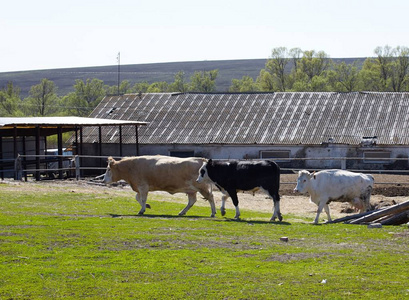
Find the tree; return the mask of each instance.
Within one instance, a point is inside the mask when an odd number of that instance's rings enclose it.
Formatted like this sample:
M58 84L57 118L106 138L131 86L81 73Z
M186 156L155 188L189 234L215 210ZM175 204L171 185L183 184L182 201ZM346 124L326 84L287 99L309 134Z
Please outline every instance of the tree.
M83 117L87 117L90 113L92 109L88 104L85 99L78 97L78 95L74 92L72 92L63 97L62 102L64 104L66 113L67 115L71 115Z
M299 48L294 49L292 55L294 55L294 67L288 80L291 82L291 91L329 91L329 81L327 75L327 71L331 63L331 61L326 53L322 51L316 52L314 50L308 51L304 51L302 58L299 58Z
M400 46L393 48L387 45L383 47L377 47L374 51L376 58L370 58L366 59L360 74L364 85L363 86L366 90L381 91L388 91L399 92L407 90L409 65L409 48Z
M243 76L241 80L237 79L232 79L232 84L229 89L229 92L253 92L258 91L258 87L256 83L254 81L252 77L248 76Z
M376 63L375 59L371 58L367 58L364 62L362 68L359 73L359 79L362 84L361 90L371 91L384 91L384 84L381 82L379 65Z
M21 103L20 94L20 89L14 86L12 82L8 82L6 87L1 90L0 91L0 116L4 117L17 116L21 116L22 112L19 107Z
M85 82L81 80L76 80L76 84L74 86L76 96L81 99L86 101L89 107L94 108L102 99L106 94L104 87L104 82L101 80L95 78L93 79L87 79Z
M409 48L403 47L398 46L395 50L396 58L391 65L391 79L392 87L394 92L400 92L404 90L405 83L409 82L408 81L409 59Z
M312 80L316 76L320 76L325 75L324 73L328 68L330 64L330 60L327 54L322 51L316 52L313 50L309 51L304 51L303 56L300 61L300 70L308 76L309 80ZM298 67L297 70L298 72Z
M330 84L333 91L342 92L348 92L357 91L359 84L359 73L357 65L357 60L352 64L346 64L344 61L338 64L334 64L333 70L331 70L328 74Z
M374 52L377 56L376 61L379 67L380 78L383 86L383 88L386 92L388 90L389 80L391 73L391 63L393 59L393 51L391 47L387 45L383 48L381 47L377 47Z
M73 114L77 116L85 117L89 115L106 94L105 86L102 80L97 79L87 79L85 82L81 80L76 80L74 87L75 91L70 93L63 98L62 102L64 103L66 110L68 114ZM117 94L117 86L114 93ZM126 82L123 86L127 86ZM111 88L107 88L108 90Z
M204 71L202 72L198 71L193 74L190 79L191 81L189 91L209 93L214 91L215 89L215 81L218 75L218 70L216 69L214 70L208 71Z
M146 92L149 93L161 93L168 92L169 86L169 84L168 83L163 81L164 82L155 82L149 85L149 86Z
M59 109L58 104L59 100L56 94L56 87L53 81L46 79L42 79L40 84L32 86L29 93L30 95L27 99L27 101L30 105L30 110L26 111L28 115L41 116L51 115L57 112Z
M260 73L256 80L256 83L259 88L260 91L267 92L273 92L276 90L275 85L275 81L273 77L266 69L262 69L260 72Z
M273 48L271 58L267 62L265 67L267 71L271 74L273 79L276 83L278 90L282 92L286 91L287 87L287 83L288 71L286 74L286 68L290 60L289 55L287 48L283 47Z
M299 64L301 60L303 51L299 48L292 48L291 50L290 48L289 54L291 58L293 66L294 73L295 72L297 72L299 65Z
M185 81L185 73L182 71L177 72L174 77L174 82L169 85L169 91L172 92L177 92L184 93L188 91L188 85Z
M256 80L257 83L262 91L280 91L285 92L288 88L289 73L287 70L290 59L288 50L284 47L273 48L271 56L267 61L265 65L265 68L260 71L260 74Z
M149 83L146 81L142 82L136 83L135 84L131 89L131 92L134 93L146 93L149 87Z

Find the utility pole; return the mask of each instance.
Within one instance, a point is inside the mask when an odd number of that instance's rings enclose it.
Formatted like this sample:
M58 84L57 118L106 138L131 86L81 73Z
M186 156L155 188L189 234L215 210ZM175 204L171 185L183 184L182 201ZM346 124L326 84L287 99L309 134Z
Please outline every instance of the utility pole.
M119 97L120 94L120 53L119 51L117 56L118 68L118 80L117 93Z

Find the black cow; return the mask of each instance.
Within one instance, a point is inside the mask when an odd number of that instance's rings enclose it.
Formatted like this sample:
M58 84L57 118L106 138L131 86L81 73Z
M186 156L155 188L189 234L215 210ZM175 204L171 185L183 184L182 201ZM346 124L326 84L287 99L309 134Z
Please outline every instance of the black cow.
M212 181L220 190L223 193L221 211L222 215L225 215L225 201L230 196L236 209L236 213L235 217L237 220L240 216L237 193L238 190L247 191L255 191L260 189L267 193L274 200L274 213L271 219L273 222L277 217L281 222L282 216L280 212L280 199L279 195L280 173L280 168L275 162L267 160L259 161L239 161L235 160L229 161L214 161L210 159L202 165L199 171L198 182L204 181Z

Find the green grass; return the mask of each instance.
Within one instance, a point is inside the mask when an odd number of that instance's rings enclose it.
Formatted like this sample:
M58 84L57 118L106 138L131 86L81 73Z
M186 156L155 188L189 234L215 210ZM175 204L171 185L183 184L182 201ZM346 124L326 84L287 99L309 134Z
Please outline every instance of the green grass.
M162 196L154 195L148 200L152 207L145 216L136 216L139 206L133 198L121 193L81 193L59 188L40 188L34 192L10 190L6 185L0 185L0 299L77 299L81 298L98 299L324 299L409 299L408 252L409 234L407 227L384 227L380 229L369 229L365 226L337 224L316 226L309 224L311 220L299 221L303 217L284 214L285 223L268 223L271 214L242 211L242 221L234 221L223 217L209 218L209 206L194 206L184 218L176 216L185 204L159 201ZM289 242L279 241L282 236L288 236ZM232 210L227 215L235 215Z

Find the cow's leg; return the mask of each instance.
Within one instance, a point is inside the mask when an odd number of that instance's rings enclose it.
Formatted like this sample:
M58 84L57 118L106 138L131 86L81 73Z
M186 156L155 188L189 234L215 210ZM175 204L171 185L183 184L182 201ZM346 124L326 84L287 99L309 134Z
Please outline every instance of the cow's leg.
M371 209L370 199L372 190L372 186L368 186L365 192L361 197L363 204L364 207L363 208L362 212L368 211L372 210Z
M314 221L314 224L318 224L320 213L321 215L322 210L325 206L327 207L326 210L326 212L328 208L328 215L329 213L329 209L326 203L326 200L320 199L318 203L319 203L317 211L316 217ZM318 202L314 201L312 201L316 203Z
M192 207L197 200L196 193L197 192L192 192L194 193L187 193L188 197L188 203L186 207L179 213L179 216L181 216L185 215L188 210Z
M226 201L229 197L229 196L226 192L222 192L223 194L221 201L221 214L223 217L226 213L225 206Z
M325 204L324 207L324 209L326 213L328 218L327 222L331 222L332 220L330 214L330 212L328 204Z
M211 217L215 217L216 213L216 209L213 194L211 192L205 189L200 189L199 191L202 196L209 202L211 209Z
M135 197L138 203L142 206L142 201L141 203L139 192L137 192Z
M231 197L236 210L236 213L234 219L239 219L240 217L240 213L238 204L239 204L237 193L236 191L230 191L228 192L230 196Z
M139 215L143 215L145 211L147 206L146 201L147 201L148 189L146 189L140 188L139 191L136 196L136 200L140 203L141 207L140 211L138 213Z
M274 208L274 212L272 217L270 221L275 221L275 220L278 216L279 221L281 222L283 218L282 219L282 215L280 211L280 197L278 193L278 192L273 193L269 192L269 194L273 199Z

